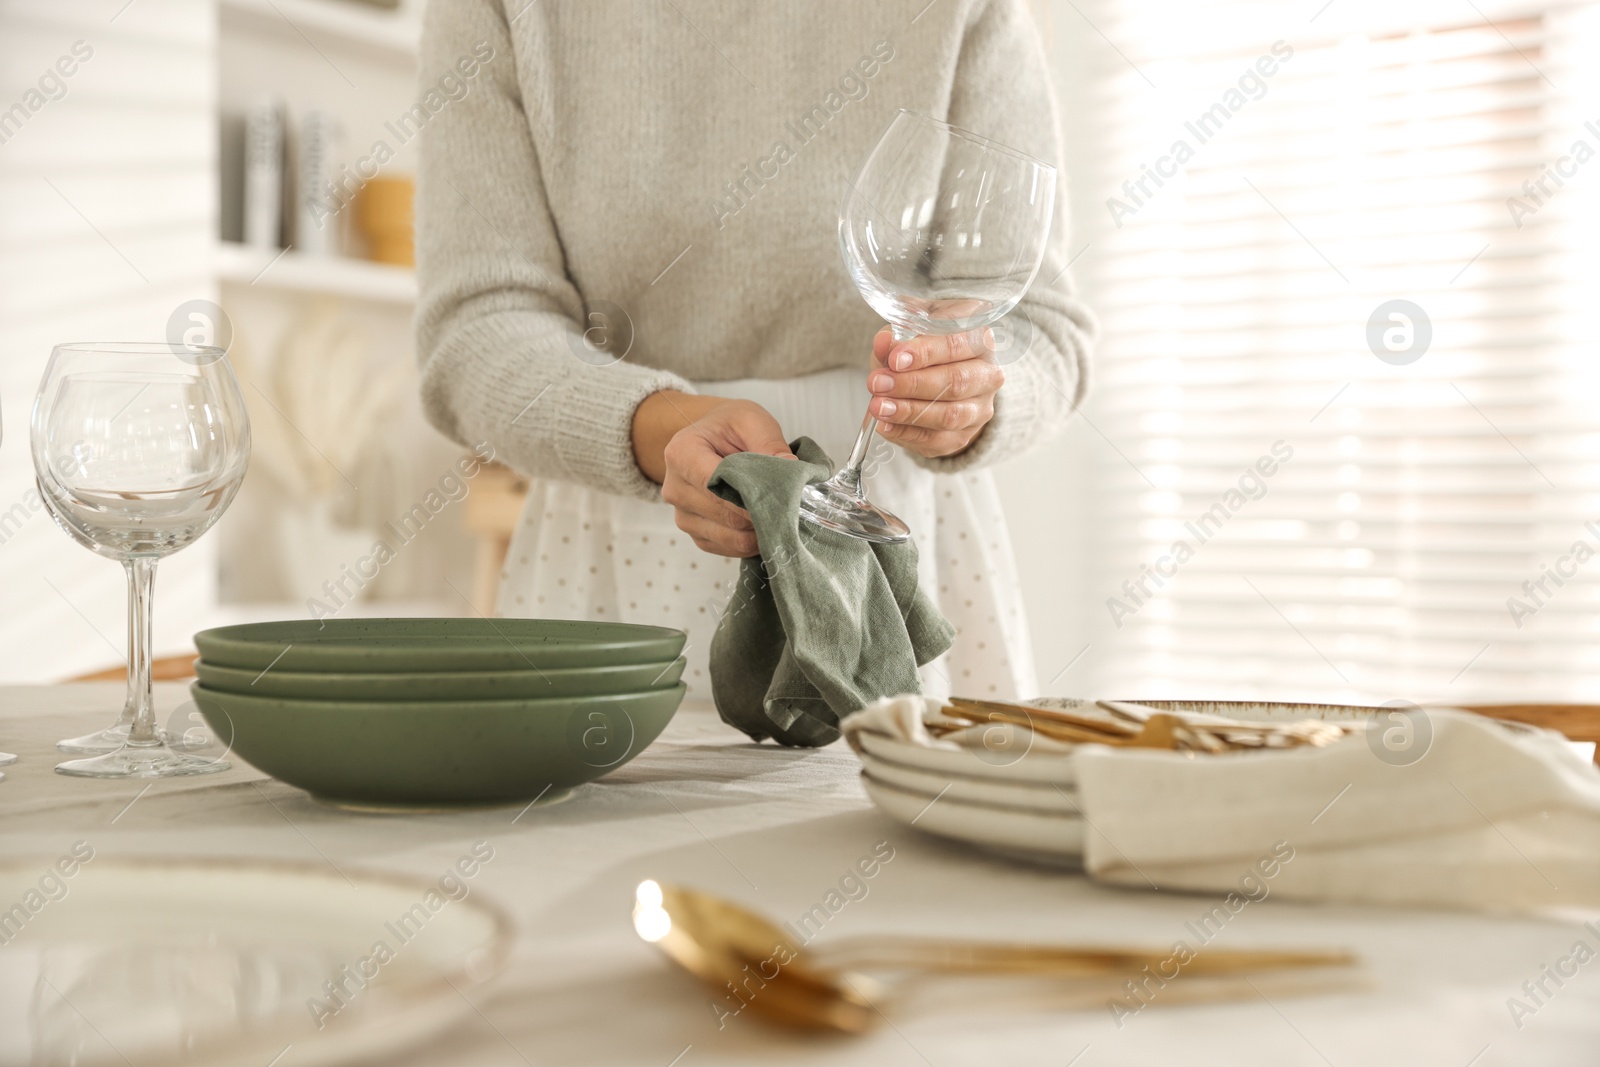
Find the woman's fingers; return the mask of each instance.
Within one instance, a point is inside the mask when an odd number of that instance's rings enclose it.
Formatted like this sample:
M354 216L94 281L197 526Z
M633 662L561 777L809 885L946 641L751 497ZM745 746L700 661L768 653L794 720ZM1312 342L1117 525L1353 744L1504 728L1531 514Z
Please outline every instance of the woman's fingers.
M876 365L882 367L888 366L889 354L895 343L891 327L884 326L874 337L873 346L873 358Z
M932 367L974 359L992 361L995 353L995 341L992 329L985 327L961 333L942 335L920 335L904 342L895 341L883 332L875 337L874 353L881 365L894 372L916 371ZM885 336L890 338L880 357L879 350Z
M662 485L662 499L675 508L675 522L703 551L738 558L757 556L759 549L749 514L712 493L705 487L724 457L745 451L794 458L776 420L762 406L746 401L725 401L676 434L662 451L666 470Z
M707 425L707 431L718 452L723 456L745 451L796 459L778 421L760 405L747 401L734 401L728 405L725 417Z
M675 512L675 520L679 529L689 536L699 548L710 553L737 558L756 556L760 552L756 536L752 530L738 530L679 508Z
M678 528L691 537L699 548L716 554L740 558L756 555L759 550L752 523L747 512L714 495L702 485L697 486L674 474L669 468L668 482L663 487L663 500L674 507L674 517Z
M876 397L870 406L871 414L882 423L934 430L960 431L981 427L993 417L993 397L986 396L979 399L966 401L922 401Z
M988 327L956 334L919 336L903 342L895 340L889 331L881 331L874 339L874 369L869 375L869 414L878 420L879 432L886 439L927 457L950 455L965 450L994 416L994 399L1004 382L1004 372L994 361L994 334ZM971 315L975 308L958 312Z
M708 463L704 458L691 461L680 467L669 462L667 478L662 489L662 500L679 511L737 531L752 531L753 525L747 512L710 492L705 486L721 458L711 451Z
M969 359L905 373L894 373L884 370L873 370L867 382L876 406L878 397L892 400L957 401L993 396L1004 383L1004 370L994 363L979 359Z
M965 449L976 435L971 429L955 431L932 429L919 426L888 423L879 421L878 428L880 435L891 442L913 449L920 455L931 457L952 455Z

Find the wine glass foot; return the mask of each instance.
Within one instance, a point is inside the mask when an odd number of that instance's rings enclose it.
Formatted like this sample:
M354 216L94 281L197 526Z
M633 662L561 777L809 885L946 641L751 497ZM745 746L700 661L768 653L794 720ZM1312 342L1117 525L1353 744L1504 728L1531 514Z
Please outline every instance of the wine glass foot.
M187 754L162 743L150 745L127 744L115 751L101 755L63 762L55 767L57 773L72 776L98 778L163 778L214 773L229 770L230 764L225 761Z
M128 724L120 724L112 727L57 742L57 749L68 754L97 755L115 752L127 743L131 728ZM176 749L182 749L186 747L180 738L175 738L164 730L158 730L158 736L162 743Z
M127 742L130 732L130 725L123 724L65 740L58 741L56 746L59 751L75 754L95 755L113 752L121 748Z
M875 543L900 543L909 540L910 531L904 522L889 512L871 503L860 495L831 481L806 486L802 494L800 516L804 521L853 537Z

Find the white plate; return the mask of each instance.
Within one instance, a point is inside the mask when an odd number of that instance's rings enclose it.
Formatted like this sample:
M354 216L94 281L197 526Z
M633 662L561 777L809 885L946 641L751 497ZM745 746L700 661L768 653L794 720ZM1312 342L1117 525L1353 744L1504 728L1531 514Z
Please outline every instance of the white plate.
M1081 865L1085 823L1081 818L951 800L948 793L943 797L906 790L877 780L863 771L862 784L877 808L899 822L941 837L973 845L992 852L1036 862Z
M1057 785L1070 790L1076 788L1076 778L1069 753L1032 751L1027 745L1027 731L1004 733L1009 743L1020 743L1023 747L1011 750L983 750L933 748L904 741L881 734L863 731L853 735L852 740L864 753L905 766L941 775L1001 782L1025 782L1048 786Z
M297 864L239 860L129 860L101 857L79 864L67 878L54 858L0 867L0 908L18 904L0 918L0 1012L0 1063L71 1062L83 1065L154 1063L186 1067L264 1067L291 1044L296 1067L380 1061L440 1031L472 1009L462 996L503 968L513 938L509 919L465 877L444 884ZM341 1003L325 991L330 980L349 991Z
M1079 814L1076 802L1076 790L1069 787L1025 782L1011 783L933 772L882 759L869 753L859 753L862 764L874 779L899 788L969 803L996 805L1074 816Z

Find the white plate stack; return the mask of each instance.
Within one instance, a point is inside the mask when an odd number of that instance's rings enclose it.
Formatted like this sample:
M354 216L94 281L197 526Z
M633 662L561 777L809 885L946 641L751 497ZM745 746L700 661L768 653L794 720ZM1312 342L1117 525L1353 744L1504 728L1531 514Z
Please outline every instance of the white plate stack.
M1000 853L1042 862L1081 864L1086 824L1078 807L1078 784L1072 756L1076 743L1046 740L1026 727L999 722L973 725L936 742L924 724L942 719L942 702L909 695L878 701L844 723L844 732L863 763L862 782L871 800L889 816L923 831ZM1316 704L1160 700L1098 702L1066 698L1038 698L1026 707L1066 712L1079 719L1098 718L1135 724L1155 712L1177 715L1197 724L1296 723L1311 720L1364 724L1389 709Z
M1076 783L1069 754L1037 751L1012 743L989 749L927 747L875 732L861 731L851 741L863 763L862 782L871 800L888 816L917 829L999 853L1052 864L1080 865L1085 824L1078 810Z

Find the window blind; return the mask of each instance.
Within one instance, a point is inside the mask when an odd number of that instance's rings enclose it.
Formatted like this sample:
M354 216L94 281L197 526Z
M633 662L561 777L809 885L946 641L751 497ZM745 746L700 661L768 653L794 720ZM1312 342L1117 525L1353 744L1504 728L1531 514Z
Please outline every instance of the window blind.
M1595 300L1600 209L1600 95L1580 56L1600 54L1595 4L1408 5L1377 23L1369 6L1091 0L1074 5L1078 30L1103 39L1068 125L1084 249L1075 271L1103 321L1096 392L1085 413L1109 443L1092 488L1095 688L1135 696L1267 696L1342 700L1595 699L1600 692L1600 431Z

